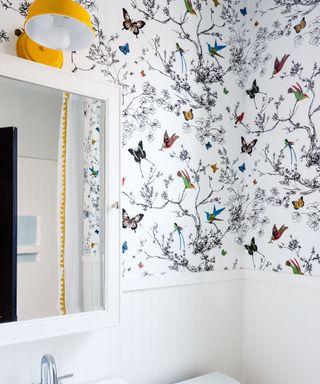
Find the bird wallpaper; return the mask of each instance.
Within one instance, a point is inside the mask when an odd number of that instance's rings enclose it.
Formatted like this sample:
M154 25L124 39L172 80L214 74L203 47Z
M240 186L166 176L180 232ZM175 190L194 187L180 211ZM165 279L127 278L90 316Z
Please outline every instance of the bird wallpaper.
M181 273L190 274L218 270L231 270L243 268L303 275L320 275L320 145L318 137L320 133L320 0L120 0L112 3L101 0L77 0L91 12L96 35L95 43L86 51L67 53L63 70L80 75L114 83L122 86L122 186L122 276L129 279L155 277ZM28 1L0 0L0 51L15 55L15 29L21 27L29 6Z

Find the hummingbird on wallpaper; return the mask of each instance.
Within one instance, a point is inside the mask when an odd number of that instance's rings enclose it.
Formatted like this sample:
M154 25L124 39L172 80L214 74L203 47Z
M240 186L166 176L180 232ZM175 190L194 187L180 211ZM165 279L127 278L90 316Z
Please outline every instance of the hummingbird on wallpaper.
M271 79L275 77L274 76L280 72L285 64L290 55L289 54L285 54L279 62L279 59L276 57L274 64L274 69L272 74Z
M168 149L171 148L174 143L174 142L180 137L175 134L173 134L170 138L167 131L167 129L164 134L163 142L162 146L160 150L163 151L164 149Z
M191 0L184 0L185 5L186 7L186 11L191 14L193 15L197 15L197 14L194 9L192 4Z
M216 39L214 47L213 45L212 47L209 43L207 43L208 51L209 53L212 57L217 56L221 58L225 58L223 56L218 53L220 51L225 48L226 48L226 45L218 45L217 41Z
M187 171L188 170L182 170L177 172L177 176L182 178L184 185L185 188L188 189L195 189L195 187L193 183L192 183L189 175Z
M245 113L243 111L240 115L236 116L235 120L235 124L241 124L243 121Z
M301 270L301 268L297 260L296 259L286 260L286 266L290 267L292 270L293 274L298 275L304 275L304 274Z
M292 141L290 141L287 139L284 140L285 146L285 148L288 148L290 152L291 160L291 165L293 162L293 157L295 158L295 162L297 162L297 158L296 153L293 147L294 144L296 144Z
M178 233L179 237L180 249L181 251L182 245L183 243L183 248L185 248L185 242L182 232L183 228L176 223L174 223L174 231Z
M284 225L282 225L278 230L275 224L272 230L272 234L271 239L269 243L272 243L272 241L275 241L280 239L283 234L283 233L289 228Z
M288 90L288 94L293 94L298 102L310 97L305 93L304 93L299 83L297 81L296 85L292 85Z
M223 219L221 219L217 218L218 215L222 213L225 209L226 208L217 209L216 209L215 205L212 213L206 212L205 212L207 220L210 224L214 222L215 221L223 221Z
M98 177L99 174L99 170L95 170L93 166L89 168L90 172L91 172L90 176L97 177Z
M187 73L187 65L184 55L186 52L177 42L176 45L176 51L174 52L178 52L180 55L181 60L181 64L182 70L180 71L184 72L184 68Z

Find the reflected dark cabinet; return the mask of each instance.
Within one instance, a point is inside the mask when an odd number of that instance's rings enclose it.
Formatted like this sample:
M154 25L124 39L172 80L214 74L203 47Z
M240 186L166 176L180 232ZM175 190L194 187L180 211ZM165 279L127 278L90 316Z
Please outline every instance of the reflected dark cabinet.
M17 232L17 129L12 126L7 128L0 128L0 222L1 249L0 254L0 323L4 322L15 321L17 320Z

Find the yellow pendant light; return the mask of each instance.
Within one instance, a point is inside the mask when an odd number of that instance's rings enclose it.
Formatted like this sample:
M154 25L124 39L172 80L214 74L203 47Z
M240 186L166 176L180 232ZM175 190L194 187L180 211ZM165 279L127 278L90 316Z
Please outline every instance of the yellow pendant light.
M16 46L17 55L22 58L40 63L51 66L57 68L62 68L64 60L63 56L63 52L44 47L36 43L28 37L25 32L21 33L20 31L19 36L17 41Z
M30 6L24 26L27 35L35 42L43 46L54 50L67 51L76 51L85 48L93 43L95 35L89 12L84 7L72 0L35 0Z

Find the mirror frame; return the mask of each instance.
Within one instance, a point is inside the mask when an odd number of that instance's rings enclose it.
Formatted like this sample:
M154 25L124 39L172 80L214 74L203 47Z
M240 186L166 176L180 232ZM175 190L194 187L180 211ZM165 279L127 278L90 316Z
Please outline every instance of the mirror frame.
M120 318L120 241L121 206L116 209L111 206L116 202L120 202L121 184L120 164L121 154L121 90L119 86L110 83L83 78L54 68L5 54L0 54L0 76L76 94L103 100L106 106L105 121L105 164L112 164L105 173L105 238L111 240L105 243L105 257L104 261L105 283L104 295L106 303L106 309L102 310L31 320L6 323L0 324L0 346L83 332L119 324Z

